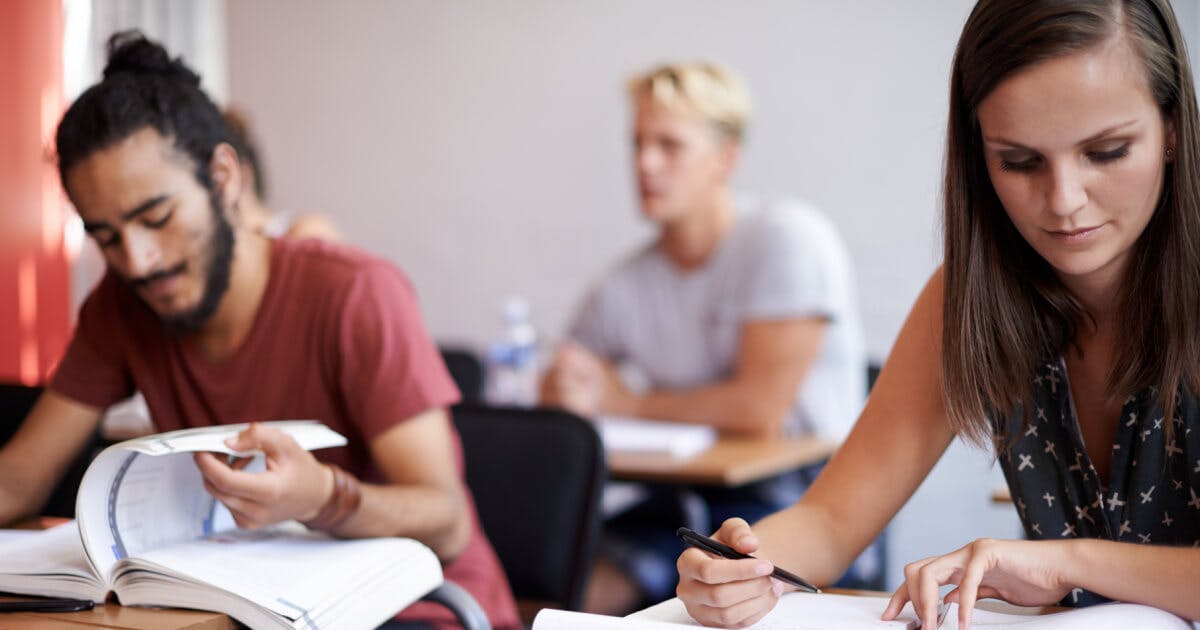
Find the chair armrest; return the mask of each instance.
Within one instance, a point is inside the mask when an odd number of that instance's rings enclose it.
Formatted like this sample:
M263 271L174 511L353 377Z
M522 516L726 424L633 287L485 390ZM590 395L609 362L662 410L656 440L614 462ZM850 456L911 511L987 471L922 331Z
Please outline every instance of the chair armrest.
M422 600L441 604L451 610L465 630L492 630L491 624L482 608L469 592L453 582L445 581L442 585L425 595Z

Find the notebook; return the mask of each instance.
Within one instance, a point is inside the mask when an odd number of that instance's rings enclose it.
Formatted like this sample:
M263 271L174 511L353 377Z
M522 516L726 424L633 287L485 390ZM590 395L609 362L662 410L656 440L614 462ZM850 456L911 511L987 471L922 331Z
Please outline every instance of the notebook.
M791 593L782 597L776 607L766 617L749 627L753 630L868 629L913 629L921 627L910 603L895 621L882 621L880 617L888 602L887 598L828 594ZM1171 630L1190 630L1192 625L1165 611L1137 604L1113 603L1044 615L1029 615L995 612L976 608L973 612L971 629L1010 628L1016 630L1074 630L1148 628ZM677 630L700 627L687 613L683 603L677 599L671 599L623 618L544 609L535 617L533 630L598 630L605 627L620 630ZM957 630L957 606L951 604L939 630Z
M711 447L716 440L717 432L712 426L670 422L659 420L613 416L599 416L594 422L606 452L649 454L662 454L681 460L693 457Z

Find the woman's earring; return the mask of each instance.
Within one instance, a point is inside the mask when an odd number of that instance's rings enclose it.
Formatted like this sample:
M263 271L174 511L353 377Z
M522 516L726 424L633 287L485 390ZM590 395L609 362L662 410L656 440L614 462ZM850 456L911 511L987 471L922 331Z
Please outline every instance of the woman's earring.
M1169 147L1165 149L1165 156L1167 161L1172 161L1175 153L1173 148Z

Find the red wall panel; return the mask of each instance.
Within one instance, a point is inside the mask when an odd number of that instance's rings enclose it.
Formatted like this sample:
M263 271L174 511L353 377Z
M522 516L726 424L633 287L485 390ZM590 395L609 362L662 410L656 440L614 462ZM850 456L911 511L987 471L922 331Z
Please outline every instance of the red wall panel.
M63 239L67 207L53 162L53 131L64 108L62 89L62 3L51 0L7 0L0 3L0 381L34 383L42 381L63 352L70 335L70 262Z

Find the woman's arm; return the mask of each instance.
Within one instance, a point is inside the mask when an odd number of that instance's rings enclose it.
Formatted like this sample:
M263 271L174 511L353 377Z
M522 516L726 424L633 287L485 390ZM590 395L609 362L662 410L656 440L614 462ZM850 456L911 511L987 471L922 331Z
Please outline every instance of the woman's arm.
M1200 548L1182 548L1091 539L1080 539L1063 543L1068 550L1067 561L1063 567L1065 582L1116 600L1145 604L1163 609L1193 621L1200 621Z
M708 625L732 626L749 624L765 615L774 605L779 593L773 590L771 580L758 572L774 563L820 585L837 580L858 554L873 540L920 484L954 437L946 422L942 393L940 356L943 279L939 270L927 284L909 316L865 408L851 434L810 489L797 504L757 523L753 531L737 518L726 523L715 537L745 553L754 553L769 561L716 559L694 549L683 552L677 563L680 573L678 593L694 618Z

